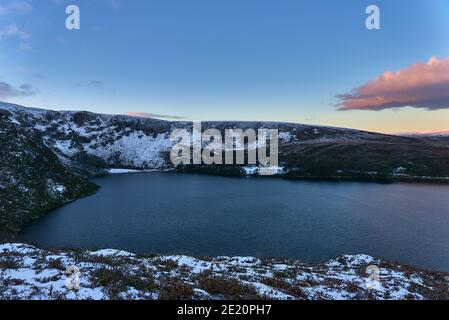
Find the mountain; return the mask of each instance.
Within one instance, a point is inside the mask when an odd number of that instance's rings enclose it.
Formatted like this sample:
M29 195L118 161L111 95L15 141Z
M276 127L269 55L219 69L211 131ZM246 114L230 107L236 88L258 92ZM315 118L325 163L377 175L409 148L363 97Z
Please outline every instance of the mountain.
M425 176L442 177L449 176L449 149L445 146L413 137L401 137L348 129L287 123L226 121L228 122L202 122L203 130L215 128L221 131L231 128L247 129L272 128L279 129L280 143L280 161L288 176L301 177L343 177L372 176L380 178L391 176L398 172L412 176ZM2 103L0 109L10 113L10 121L30 130L40 133L45 144L58 156L62 163L86 174L100 172L107 168L150 169L174 169L169 159L169 153L173 144L170 140L170 134L174 129L183 128L191 129L191 123L178 121L174 122L145 118L117 115L108 115L85 112L60 112L22 107L17 105ZM221 173L232 172L225 166L214 167L192 166L176 169L185 170L206 170ZM237 167L235 172L240 173L242 168Z
M16 230L21 224L63 204L95 192L96 187L87 180L90 176L107 173L109 168L173 170L231 175L241 175L258 171L244 166L180 166L175 168L170 162L169 155L173 143L170 139L170 134L174 129L185 128L191 131L191 123L179 121L172 122L161 120L118 115L107 115L88 112L55 111L31 108L0 102L0 197L0 226ZM280 137L279 158L284 177L295 178L358 179L425 179L446 180L449 175L449 143L421 138L395 136L348 129L286 123L229 121L225 122L202 122L203 130L215 128L221 131L231 128L247 129L278 128Z
M135 169L167 169L172 168L169 158L169 153L173 144L170 140L170 134L174 129L183 128L191 130L191 122L171 122L160 120L119 115L112 115L96 114L89 112L59 112L25 107L2 103L0 108L10 113L10 121L30 130L34 130L41 133L44 141L58 156L62 162L75 168L96 169L111 167ZM308 126L296 124L249 122L202 122L203 129L216 128L223 132L229 128L240 128L245 130L249 128L279 128L281 140L284 144L302 141L307 143L318 144L369 138L375 138L376 134L365 133L352 130Z
M442 130L422 131L409 132L401 133L396 134L402 136L419 137L436 137L434 138L443 137L449 137L449 129L444 129L446 130Z
M399 133L398 135L406 137L411 137L419 139L427 142L428 143L436 144L437 145L448 146L449 148L449 129L444 130L422 131Z

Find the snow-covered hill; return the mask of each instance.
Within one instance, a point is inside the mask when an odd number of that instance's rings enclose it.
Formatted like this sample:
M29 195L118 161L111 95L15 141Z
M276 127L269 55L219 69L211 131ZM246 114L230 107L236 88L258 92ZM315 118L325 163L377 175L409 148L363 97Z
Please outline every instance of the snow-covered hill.
M163 121L148 119L141 119L125 116L116 116L95 114L87 112L59 112L37 109L31 109L15 105L2 103L0 107L11 112L10 121L19 124L23 127L34 129L42 134L45 143L66 163L70 163L76 160L82 161L87 159L80 158L86 155L97 158L99 165L103 160L105 166L122 167L144 169L162 169L168 166L165 155L172 145L169 138L170 124Z
M280 300L307 299L347 300L354 299L396 300L415 299L449 299L449 278L447 274L422 271L378 260L366 255L345 255L323 264L310 265L293 260L260 259L252 257L221 257L206 259L201 259L185 256L160 256L144 257L126 252L114 250L84 251L47 251L23 244L2 244L0 248L0 299L34 299L38 300L83 299L103 300L116 299L256 299L276 299ZM74 291L67 288L67 270L76 270L72 267L78 268L79 290ZM376 266L379 270L379 279L370 279L366 271L368 266Z
M0 103L0 109L8 110L11 114L10 121L26 127L36 129L42 133L46 142L50 146L62 156L72 157L78 153L83 152L100 157L112 165L122 164L143 169L153 169L166 166L162 154L171 148L172 144L168 138L173 129L186 128L190 129L190 123L177 121L173 122L147 118L142 118L120 115L109 115L80 111L81 112L63 111L59 112L41 109L31 108L5 103ZM385 135L349 129L286 123L224 121L222 122L202 122L203 129L214 128L221 130L232 128L239 128L243 129L274 128L279 129L279 136L282 143L291 143L297 141L308 144L338 142L356 141L390 137Z
M170 140L170 133L175 129L184 128L191 129L191 122L171 122L153 119L118 115L108 115L85 112L60 112L31 108L0 102L0 109L9 113L10 122L31 130L40 132L46 145L56 153L64 163L74 168L80 167L93 169L110 168L145 169L168 169L173 167L169 159L169 152L173 144ZM331 159L338 160L333 156L352 151L332 150L331 154L322 154L331 146L350 146L363 145L372 146L376 144L375 154L380 143L384 146L398 145L415 147L419 142L412 138L400 137L347 129L286 123L225 121L227 122L202 122L203 129L214 128L221 130L232 128L248 129L275 128L279 130L280 144L280 156L283 166L301 170L301 175L315 175L313 169L322 165L328 166ZM370 160L371 166L342 159L339 163L333 163L333 173L348 171L375 172L380 170L376 167L377 159ZM390 164L388 169L391 174L399 165L412 171L414 163L407 162L406 153L403 159ZM306 163L311 159L302 159L309 154L318 160L317 166ZM292 157L303 161L303 167L291 161ZM389 153L394 152L395 146L383 154L389 162ZM371 156L368 152L364 152L367 158Z

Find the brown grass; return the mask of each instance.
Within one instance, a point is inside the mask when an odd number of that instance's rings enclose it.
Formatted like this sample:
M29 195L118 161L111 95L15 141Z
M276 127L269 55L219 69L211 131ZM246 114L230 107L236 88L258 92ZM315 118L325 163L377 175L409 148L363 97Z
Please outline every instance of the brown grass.
M227 300L256 300L261 299L257 291L254 286L244 285L235 279L222 277L212 277L201 275L199 275L197 282L198 286L202 289L207 292L211 295Z
M163 278L160 282L160 291L159 300L190 300L193 298L194 292L191 286L182 282L173 279L169 279Z

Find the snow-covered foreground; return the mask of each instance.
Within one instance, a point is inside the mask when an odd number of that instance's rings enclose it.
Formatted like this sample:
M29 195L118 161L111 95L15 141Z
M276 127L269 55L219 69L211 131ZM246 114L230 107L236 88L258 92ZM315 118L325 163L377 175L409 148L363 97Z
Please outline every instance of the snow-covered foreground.
M422 271L381 261L365 255L343 256L323 264L312 265L290 260L263 260L250 257L236 257L196 258L185 256L139 256L118 250L82 251L78 250L49 252L26 244L2 244L0 248L0 299L199 299L449 299L449 278L447 274ZM67 268L74 270L73 266L79 269L79 290L74 291L67 288ZM365 269L371 265L377 266L380 270L379 281L369 281Z

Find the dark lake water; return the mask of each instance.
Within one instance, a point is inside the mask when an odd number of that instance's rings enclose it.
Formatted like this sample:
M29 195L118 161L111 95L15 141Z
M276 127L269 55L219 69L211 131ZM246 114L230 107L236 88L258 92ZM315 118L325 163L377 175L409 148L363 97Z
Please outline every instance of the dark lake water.
M366 253L381 258L435 270L449 271L449 186L426 184L386 184L347 182L310 182L265 178L236 178L166 173L116 175L93 180L103 188L95 195L78 201L59 209L27 226L21 236L23 240L47 247L116 248L140 253L187 254L199 256L242 255L298 258L305 261L322 262L342 254Z

